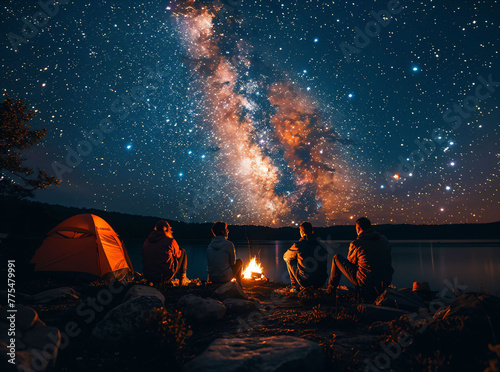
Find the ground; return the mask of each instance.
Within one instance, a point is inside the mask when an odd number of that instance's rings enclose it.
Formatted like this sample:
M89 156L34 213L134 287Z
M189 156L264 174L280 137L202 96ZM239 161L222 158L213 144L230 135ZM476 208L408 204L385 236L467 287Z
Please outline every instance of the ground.
M77 321L82 330L78 337L63 340L54 371L110 371L175 370L204 351L213 340L222 337L252 337L286 335L304 338L319 343L323 348L327 361L326 370L345 371L362 371L382 353L381 342L389 343L394 340L395 324L385 323L385 332L373 332L372 322L365 321L357 309L358 298L348 292L341 292L337 302L324 289L300 295L290 294L283 290L285 285L267 282L258 284L243 284L243 289L252 300L258 301L261 310L237 314L228 312L223 320L202 325L187 322L184 324L192 330L192 334L184 333L185 341L173 348L171 343L168 350L152 340L121 345L99 345L88 342L92 327L99 322L109 310L121 302L125 290L113 298L112 302L94 312L95 317L91 321L77 312L80 300L70 299L45 305L29 304L36 310L43 321L62 330L69 321ZM159 288L165 296L165 308L168 313L175 314L177 300L185 294L193 294L205 297L213 297L214 286L197 281L187 287L167 287ZM437 362L438 368L431 368L425 356L419 361L415 354L404 354L404 347L402 356L386 357L380 361L390 362L390 369L407 370L448 370ZM60 286L57 282L30 281L19 285L18 292L33 294L45 289ZM101 290L107 288L105 283L95 282L90 285L72 285L84 297L96 298ZM486 361L481 365L481 372L486 366ZM434 355L428 355L430 359L436 359Z

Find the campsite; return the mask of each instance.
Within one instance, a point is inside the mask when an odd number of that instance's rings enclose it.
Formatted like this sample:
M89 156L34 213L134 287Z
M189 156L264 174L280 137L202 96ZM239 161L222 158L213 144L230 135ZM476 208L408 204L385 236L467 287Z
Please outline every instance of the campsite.
M0 2L2 43L0 62L0 371L58 372L117 371L251 372L410 371L421 372L500 371L500 109L500 32L500 0L405 1L241 0L103 0L99 1L7 0Z
M493 344L500 322L500 299L484 292L463 294L456 288L444 297L433 295L424 299L411 292L389 291L378 300L380 305L363 304L355 292L343 286L336 301L323 289L296 294L287 293L284 284L267 281L243 281L241 288L234 282L221 286L194 278L188 286L182 287L175 284L153 285L134 269L118 231L104 219L92 213L71 214L71 210L64 210L69 217L58 216L61 221L48 229L44 238L28 259L17 259L16 305L18 309L17 360L26 370L71 371L202 370L233 371L231 363L252 369L316 371L339 370L380 370L389 368L394 370L453 369L463 366L474 368L496 362L495 348L487 346Z

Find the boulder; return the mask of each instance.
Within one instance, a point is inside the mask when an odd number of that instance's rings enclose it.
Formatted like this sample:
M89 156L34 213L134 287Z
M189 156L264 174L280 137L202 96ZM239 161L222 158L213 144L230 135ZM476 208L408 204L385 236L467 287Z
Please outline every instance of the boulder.
M0 342L8 342L10 338L8 335L9 324L5 322L1 321L0 322ZM1 319L4 320L5 318Z
M205 323L219 320L223 318L226 312L226 308L223 303L211 298L203 298L190 294L182 297L177 301L177 306L185 317L200 323Z
M0 343L4 343L8 345L9 344L12 337L9 333L9 324L4 322L0 322ZM26 349L26 345L22 340L23 335L23 331L16 329L15 334L15 339L16 351L18 350L22 350Z
M471 364L472 360L480 360L480 355L485 356L489 344L497 344L500 327L500 298L486 294L467 293L459 296L448 306L443 307L434 317L420 324L410 323L415 331L413 335L414 342L413 347L417 350L431 354L437 350L444 356L448 355L452 356L447 363L449 370L465 370L465 366L474 365L478 368L469 368L469 370L477 369L482 371L481 364ZM446 302L442 298L441 303ZM430 310L433 310L431 305Z
M324 363L322 349L319 344L299 338L288 336L274 336L270 337L242 338L233 338L217 339L199 356L187 363L184 367L185 372L216 372L259 371L272 372L276 371L299 372L309 372L323 371Z
M103 319L96 325L92 331L92 336L94 339L106 342L119 342L123 343L139 339L141 335L150 313L155 308L161 308L163 304L157 297L142 296L133 298L125 302L110 310Z
M475 337L493 342L497 333L500 328L500 298L489 294L479 294L470 293L463 294L456 298L450 305L443 308L436 312L434 318L438 324L452 324L458 320L463 324L459 328L467 331L472 340Z
M144 296L147 297L154 297L160 300L163 306L165 298L161 292L157 289L153 287L149 286L139 285L134 285L125 294L122 302L125 302L133 298Z
M9 353L12 351L8 346L9 342L0 341L0 362L4 366L2 370L5 371L34 371L34 370L31 364L34 355L27 351L19 351L16 342L16 347L14 360L15 364L13 366L11 362L13 356ZM10 366L10 369L7 367Z
M217 289L216 288L215 293L219 298L223 299L228 298L235 298L248 299L248 297L245 293L240 285L236 282L229 282L222 285Z
M58 328L47 326L41 326L39 327L35 327L28 330L24 333L23 340L29 347L36 349L44 350L47 346L51 351L54 347L56 350L59 348L61 339L61 334ZM53 348L51 347L48 346L53 346Z
M18 371L44 371L51 366L54 366L55 362L61 343L61 334L58 328L47 326L40 320L36 311L30 308L21 305L17 305L16 320L15 343L15 363ZM11 359L7 352L11 337L8 334L9 323L0 321L0 348L1 354ZM7 311L3 307L0 311Z
M398 318L406 314L409 314L409 312L405 310L397 309L391 307L387 307L370 304L360 304L357 308L360 313L364 316L365 320L370 321L390 321Z
M31 298L33 302L42 304L51 302L56 300L71 299L79 299L78 293L73 289L69 287L60 287L62 288L57 288L41 292L32 296Z
M42 321L39 319L37 319L34 324L33 327L33 328L45 326L47 325Z
M498 297L486 294L477 294L471 293L469 294L463 294L455 299L449 306L441 309L434 315L438 319L444 319L456 316L463 317L487 316L500 322L500 298Z
M33 354L29 351L16 351L16 362L17 370L20 371L37 371L41 369L36 368L36 363L34 360L35 358ZM47 368L40 370L43 371Z
M258 310L257 307L254 302L251 301L238 298L228 298L222 301L222 302L227 309L232 312L240 313L245 312Z
M16 371L43 372L48 370L52 370L55 365L55 359L57 356L57 351L53 352L49 350L44 351L37 349L30 349L22 351L16 351L15 355Z
M410 291L400 291L388 288L375 300L375 304L381 306L394 307L392 308L407 310L413 312L425 307L425 303L421 297L414 293Z
M17 304L15 308L16 312L15 312L16 326L16 330L25 330L33 326L38 319L38 314L32 308ZM8 311L9 307L2 307L0 310L0 320L5 321L10 313Z

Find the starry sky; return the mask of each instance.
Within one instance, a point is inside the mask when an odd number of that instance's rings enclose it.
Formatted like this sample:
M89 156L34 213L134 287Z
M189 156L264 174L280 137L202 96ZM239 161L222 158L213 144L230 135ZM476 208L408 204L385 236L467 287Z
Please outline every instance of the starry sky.
M2 41L0 61L2 94L24 99L38 115L31 121L33 128L47 127L46 140L26 153L26 164L41 167L62 180L61 185L36 192L35 201L160 217L188 222L211 222L221 219L233 224L292 226L306 219L319 226L349 224L364 214L377 223L443 224L499 221L500 5L497 0L357 1L276 0L164 1L137 1L123 0L39 2L6 0L0 5Z

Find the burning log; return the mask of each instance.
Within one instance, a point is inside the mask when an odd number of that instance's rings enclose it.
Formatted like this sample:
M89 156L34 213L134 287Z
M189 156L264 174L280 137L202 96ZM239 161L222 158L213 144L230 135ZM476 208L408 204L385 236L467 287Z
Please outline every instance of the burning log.
M242 274L243 280L246 284L249 284L259 282L266 282L267 280L263 273L263 269L261 264L257 262L256 257L253 257L247 266L244 270Z

